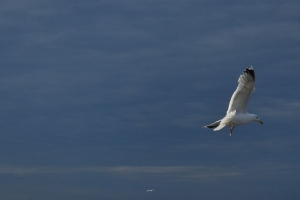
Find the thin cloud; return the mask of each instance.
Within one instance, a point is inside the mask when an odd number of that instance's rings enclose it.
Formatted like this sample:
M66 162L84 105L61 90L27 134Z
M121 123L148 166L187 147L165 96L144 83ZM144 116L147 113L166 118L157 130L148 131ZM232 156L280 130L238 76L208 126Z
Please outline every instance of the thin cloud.
M149 166L131 166L109 167L31 167L24 167L4 166L0 166L0 174L7 174L23 176L26 175L58 174L65 175L70 174L91 173L100 174L104 173L106 174L108 173L112 176L137 176L148 176L150 177L154 175L157 176L171 176L185 178L210 178L230 176L236 176L243 174L240 172L230 172L230 169L214 168L199 166L167 166L163 167ZM224 170L228 172L220 172Z
M264 106L258 107L259 112L263 115L267 117L276 119L285 120L296 120L295 116L296 117L298 116L300 109L300 102L298 101L297 101L277 100L269 99L268 100L269 103Z

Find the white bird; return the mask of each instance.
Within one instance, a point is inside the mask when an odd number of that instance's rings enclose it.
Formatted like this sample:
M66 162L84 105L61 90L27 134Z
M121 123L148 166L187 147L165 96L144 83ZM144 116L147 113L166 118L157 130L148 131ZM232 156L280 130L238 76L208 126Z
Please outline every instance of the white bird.
M250 66L246 68L246 70L240 76L238 80L238 86L231 98L227 112L226 116L222 119L215 122L211 124L204 126L206 128L214 128L214 132L220 130L226 126L230 126L230 136L232 136L232 132L235 126L240 125L242 125L255 121L260 123L263 124L263 121L259 119L260 118L256 115L247 113L247 107L248 101L252 93L255 89L255 75L254 70L252 66Z
M145 192L152 192L156 190L153 189L149 189Z

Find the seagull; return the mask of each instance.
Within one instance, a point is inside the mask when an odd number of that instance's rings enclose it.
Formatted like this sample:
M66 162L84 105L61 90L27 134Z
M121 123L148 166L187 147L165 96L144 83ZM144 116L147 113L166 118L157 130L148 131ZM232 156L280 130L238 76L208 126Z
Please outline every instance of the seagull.
M251 95L255 90L255 75L253 67L249 65L240 76L238 80L238 86L231 98L227 112L226 116L222 119L215 122L211 124L204 126L204 128L215 128L212 130L216 131L220 130L226 126L230 126L230 136L232 136L232 132L235 126L239 125L243 125L254 121L258 122L263 125L263 121L259 119L258 115L252 114L247 113L247 107L248 101Z
M156 190L153 189L149 189L145 192L152 192Z

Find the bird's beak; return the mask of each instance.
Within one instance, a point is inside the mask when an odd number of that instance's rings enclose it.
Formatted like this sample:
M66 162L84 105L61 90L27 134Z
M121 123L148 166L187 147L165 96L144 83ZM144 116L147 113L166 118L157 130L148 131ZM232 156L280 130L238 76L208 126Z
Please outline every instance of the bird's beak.
M263 124L263 121L262 120L258 120L259 123L262 124Z

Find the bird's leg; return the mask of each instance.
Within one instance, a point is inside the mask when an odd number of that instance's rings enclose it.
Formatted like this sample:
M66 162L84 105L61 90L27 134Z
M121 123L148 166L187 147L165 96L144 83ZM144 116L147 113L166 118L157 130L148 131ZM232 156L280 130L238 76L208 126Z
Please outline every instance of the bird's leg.
M231 123L230 134L230 136L232 136L232 132L235 126Z

